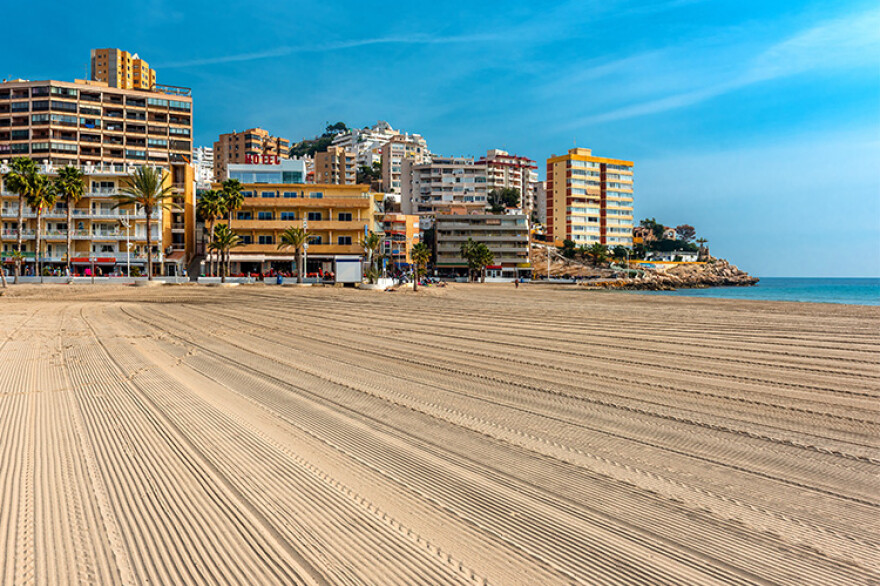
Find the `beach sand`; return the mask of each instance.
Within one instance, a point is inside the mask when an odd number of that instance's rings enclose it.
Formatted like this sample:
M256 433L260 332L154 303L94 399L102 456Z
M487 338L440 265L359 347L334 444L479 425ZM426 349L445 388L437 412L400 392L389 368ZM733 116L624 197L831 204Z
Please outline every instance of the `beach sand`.
M662 297L551 286L459 285L415 293L243 286L233 289L197 287L12 286L0 300L0 584L792 584L880 584L880 418L880 308Z

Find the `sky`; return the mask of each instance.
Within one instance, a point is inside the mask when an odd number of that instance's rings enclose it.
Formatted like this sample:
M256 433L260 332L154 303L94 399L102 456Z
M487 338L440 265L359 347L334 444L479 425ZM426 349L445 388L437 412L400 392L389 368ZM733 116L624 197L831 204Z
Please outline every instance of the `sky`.
M692 224L715 254L758 276L880 276L880 8L875 1L653 0L642 2L621 0L417 2L249 2L164 0L68 2L35 0L6 6L3 20L24 25L5 27L0 78L69 79L87 77L90 48L117 47L137 53L156 69L159 83L193 88L195 144L210 146L220 133L258 126L293 140L317 135L329 121L363 127L385 119L395 128L423 135L433 153L478 156L495 147L537 160L543 179L546 158L577 146L591 148L596 155L635 161L635 217L654 217L666 225Z

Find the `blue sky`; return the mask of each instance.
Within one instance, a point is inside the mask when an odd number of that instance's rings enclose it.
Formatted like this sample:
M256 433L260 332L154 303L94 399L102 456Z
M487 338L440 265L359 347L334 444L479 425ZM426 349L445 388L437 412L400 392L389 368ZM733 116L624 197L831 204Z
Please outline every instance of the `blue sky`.
M95 1L88 4L38 1L12 4L5 9L6 21L24 24L6 28L0 59L0 77L69 79L86 75L90 48L112 46L138 52L158 70L158 82L193 87L196 144L210 144L219 133L258 126L295 140L318 133L328 121L363 127L381 119L407 131L422 133L435 153L478 156L490 148L503 148L538 160L543 172L544 160L577 144L601 155L636 161L636 217L653 216L667 224L691 223L709 241L713 252L760 276L880 276L880 9L875 2L823 2L692 0L531 2L527 1L404 3L324 2L251 2L142 0L134 3Z

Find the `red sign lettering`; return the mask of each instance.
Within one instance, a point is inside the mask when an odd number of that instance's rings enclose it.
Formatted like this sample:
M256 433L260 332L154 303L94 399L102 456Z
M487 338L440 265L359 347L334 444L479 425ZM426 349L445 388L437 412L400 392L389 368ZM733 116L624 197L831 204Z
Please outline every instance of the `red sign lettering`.
M278 165L280 165L280 157L277 155L271 155L265 154L263 155L245 155L245 163L249 164Z

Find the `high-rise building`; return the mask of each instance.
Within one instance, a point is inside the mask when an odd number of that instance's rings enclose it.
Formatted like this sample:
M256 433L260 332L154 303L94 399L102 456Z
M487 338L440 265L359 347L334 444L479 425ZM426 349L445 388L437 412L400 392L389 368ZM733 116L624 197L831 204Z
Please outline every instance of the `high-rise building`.
M110 87L125 89L136 89L151 90L156 84L156 72L150 68L148 63L139 57L137 53L133 54L119 49L109 48L105 49L92 49L91 54L91 80L106 82Z
M221 181L226 177L228 164L255 164L268 162L268 158L289 159L290 140L270 135L268 131L261 128L252 128L241 132L234 132L220 135L213 145L214 157L214 181Z
M473 158L432 156L431 162L418 164L410 159L404 159L401 164L401 203L402 211L407 214L429 215L448 212L453 207L466 209L470 212L483 212L487 205L488 180L486 166L482 164L475 164Z
M345 185L352 185L356 183L356 153L339 146L330 146L327 151L315 153L314 160L314 182L319 183Z
M547 180L546 184L547 214L546 226L548 238L559 241L569 239L580 245L599 243L609 246L632 247L633 211L633 162L593 156L590 149L573 148L565 156L552 156L547 161Z
M292 273L296 258L294 249L278 249L281 233L291 227L306 227L310 237L308 251L308 273L324 272L336 273L340 262L359 261L363 254L363 247L359 244L366 231L376 231L377 200L366 185L305 184L306 166L303 160L283 160L276 164L228 164L227 177L239 180L243 184L244 205L233 214L231 227L242 239L243 245L231 250L232 273L267 272L271 270ZM221 187L219 182L214 185L215 190Z
M531 217L533 211L536 211L536 191L538 182L537 167L536 162L526 157L511 155L503 150L493 149L488 151L486 156L478 160L476 164L486 165L489 190L509 188L518 190L520 194L520 208L527 216Z
M332 141L333 146L339 146L356 153L356 163L358 167L363 166L372 167L373 164L381 161L381 148L393 137L401 134L401 132L393 129L386 121L379 121L371 127L353 128L336 135Z
M428 163L431 159L425 139L416 134L397 134L381 147L382 183L382 191L396 199L400 198L402 191L402 183L401 174L403 161L410 161L416 164Z
M386 213L379 218L380 226L383 233L382 253L389 258L393 266L400 267L412 263L412 250L414 245L420 242L421 235L418 216L395 213Z
M64 165L80 166L87 175L108 174L117 177L131 173L139 166L150 165L166 169L173 191L175 208L163 215L163 231L155 235L161 247L160 253L179 265L193 254L193 228L188 219L192 215L194 188L189 160L192 152L192 99L188 88L154 85L152 90L115 88L104 82L78 80L74 82L13 80L0 84L0 163L22 156L31 157L43 166L44 172L51 174ZM113 188L117 190L121 182L113 179Z

